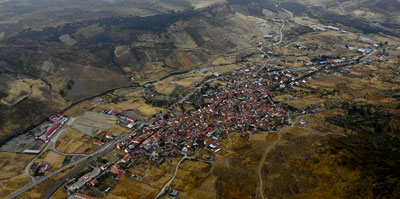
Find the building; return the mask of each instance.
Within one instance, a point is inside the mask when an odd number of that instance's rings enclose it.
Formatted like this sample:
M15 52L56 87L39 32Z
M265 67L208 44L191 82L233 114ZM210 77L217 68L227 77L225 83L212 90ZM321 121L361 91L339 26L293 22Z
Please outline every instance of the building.
M25 153L38 154L40 153L40 150L34 150L26 149L22 152Z
M91 185L94 186L98 183L98 180L97 179L93 179L91 182Z
M106 170L110 165L110 163L105 163L107 164L103 164L102 168L101 166L100 169L102 170Z
M101 170L100 168L96 168L91 171L87 173L81 177L74 183L67 187L68 190L72 192L74 192L79 189L94 178L100 174Z
M108 132L106 135L106 138L109 139L113 139L113 137L114 137L112 132Z
M270 39L274 37L273 35L263 35L263 38L266 39Z
M326 28L331 30L338 31L341 29L333 26L327 26Z
M121 159L121 162L125 163L129 161L131 159L131 155L127 154Z
M171 189L170 193L169 194L170 196L177 197L179 193L180 192L174 189Z

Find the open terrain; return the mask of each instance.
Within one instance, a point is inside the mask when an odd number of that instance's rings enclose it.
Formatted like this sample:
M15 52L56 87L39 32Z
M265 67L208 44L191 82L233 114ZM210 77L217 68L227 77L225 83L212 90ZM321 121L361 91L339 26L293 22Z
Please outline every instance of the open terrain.
M399 198L400 176L398 169L400 162L400 76L399 0L382 1L284 0L280 1L232 0L111 1L50 2L13 0L0 2L0 131L1 155L0 198L65 198L69 195L81 193L98 198L239 198L279 199L284 198ZM60 126L46 143L35 139L35 132L49 116L59 112L70 118L68 122ZM43 175L33 177L32 163L50 164Z

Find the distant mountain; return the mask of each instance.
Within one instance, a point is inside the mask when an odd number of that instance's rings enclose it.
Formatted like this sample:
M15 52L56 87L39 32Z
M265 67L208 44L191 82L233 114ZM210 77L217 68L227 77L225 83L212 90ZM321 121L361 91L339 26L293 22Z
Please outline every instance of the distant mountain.
M4 36L0 43L0 114L9 116L0 118L0 142L39 122L49 116L81 100L118 88L136 85L137 81L152 81L174 72L191 70L209 64L209 57L224 53L248 43L247 38L242 38L242 33L233 30L243 25L240 20L233 21L229 19L235 12L227 5L212 6L222 1L179 1L132 1L82 1L64 3L47 2L40 9L35 3L16 0L0 4L0 30ZM247 13L256 15L262 13L258 2L253 2L250 6L234 3L235 7ZM10 23L13 17L28 17L24 19L19 19L20 23ZM114 12L114 7L120 9L134 9L126 13L120 10ZM107 10L108 14L104 15L98 10ZM87 10L80 15L79 9ZM34 18L37 13L40 17ZM141 8L140 12L135 10ZM83 4L83 7L76 6Z
M307 16L318 19L326 23L336 23L356 29L366 33L382 33L397 36L400 32L400 0L360 0L356 1L350 0L324 0L320 1L312 0L284 0L278 2L282 7L293 12L296 16Z

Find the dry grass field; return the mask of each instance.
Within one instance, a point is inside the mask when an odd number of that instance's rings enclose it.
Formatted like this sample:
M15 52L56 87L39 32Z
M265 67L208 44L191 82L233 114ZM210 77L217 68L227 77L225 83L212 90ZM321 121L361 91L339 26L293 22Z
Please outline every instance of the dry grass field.
M139 115L141 117L147 119L160 112L164 110L163 108L159 107L152 106L151 104L147 104L145 99L141 96L143 96L143 91L136 91L138 92L134 92L127 95L125 96L129 99L128 100L117 104L112 103L99 105L96 107L96 111L101 112L99 111L106 110L112 110L118 112L122 112L126 110L132 110L136 111Z
M17 175L7 180L0 181L0 198L5 198L10 194L25 186L30 180L30 179L27 175L23 174L19 175Z
M205 78L205 77L210 76L214 73L210 72L207 72L205 73L195 73L185 76L184 78L177 81L176 82L177 85L180 85L186 87L192 87L195 82L199 82Z
M25 167L34 157L34 155L22 154L6 152L0 152L0 159L3 161L0 161L0 180L5 180L16 176L23 173Z
M35 162L35 163L39 163L44 161L49 163L53 171L58 169L62 168L65 157L65 156L59 154L52 151L45 151Z
M96 103L91 101L86 100L84 101L79 103L66 110L64 113L66 116L74 118L75 117L77 117L81 115L88 110L93 107Z
M88 154L93 152L98 148L92 144L95 140L94 138L88 135L82 133L72 128L71 128L64 132L63 134L57 141L56 146L56 150L64 153L71 154Z
M38 185L21 194L18 198L25 199L35 199L40 198L48 191L49 187L52 187L56 182L73 169L74 168L69 168L71 169L67 169L55 175ZM67 198L68 196L66 192L60 188L55 193L52 198Z

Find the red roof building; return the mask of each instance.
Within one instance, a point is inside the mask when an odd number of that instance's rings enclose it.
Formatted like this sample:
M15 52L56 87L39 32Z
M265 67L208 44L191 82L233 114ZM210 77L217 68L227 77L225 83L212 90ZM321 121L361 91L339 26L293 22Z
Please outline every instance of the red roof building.
M91 182L92 187L93 186L97 184L98 182L98 180L97 179L93 179Z
M108 139L112 139L113 137L113 133L112 132L108 132L106 135L107 140Z

